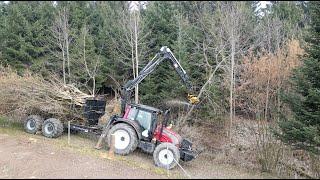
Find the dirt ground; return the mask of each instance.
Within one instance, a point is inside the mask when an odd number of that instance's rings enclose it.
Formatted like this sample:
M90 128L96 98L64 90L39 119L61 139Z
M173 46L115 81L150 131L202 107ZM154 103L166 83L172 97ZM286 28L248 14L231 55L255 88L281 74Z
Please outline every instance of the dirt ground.
M265 175L255 172L249 172L245 169L241 169L231 166L216 164L206 157L202 156L190 162L185 163L181 162L184 171L178 166L172 170L168 171L155 167L153 163L153 159L152 155L146 154L138 150L127 156L119 156L115 155L113 159L108 159L108 153L106 149L98 150L94 149L95 141L90 138L79 135L71 135L71 142L69 146L66 133L61 137L54 139L46 138L40 135L33 135L25 133L22 129L16 130L9 129L5 127L0 127L0 178L50 178L54 179L59 178L139 178L147 179L160 178L199 178L203 179L210 178L248 178L252 179L269 178L274 178L269 175Z

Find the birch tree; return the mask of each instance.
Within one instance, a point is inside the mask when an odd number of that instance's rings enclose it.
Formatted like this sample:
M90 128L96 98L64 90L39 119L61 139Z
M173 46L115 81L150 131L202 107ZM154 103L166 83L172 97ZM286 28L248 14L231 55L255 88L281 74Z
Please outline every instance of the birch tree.
M217 71L223 72L226 74L221 81L222 87L224 82L229 82L229 131L228 135L231 141L232 133L232 127L235 111L235 97L234 90L236 83L235 83L237 75L239 61L236 60L245 54L248 49L255 45L249 43L254 36L254 34L250 34L254 29L252 27L250 9L246 2L217 2L214 4L215 10L212 9L212 6L203 6L207 8L198 9L198 13L200 13L200 26L203 33L204 39L201 43L195 41L198 51L202 52L202 66L206 67L207 74L207 78L198 95L201 100L201 95L208 93L208 88L210 87L216 76ZM195 108L192 107L185 117L185 119L191 115L191 111ZM205 99L210 101L210 98Z
M133 64L133 69L135 68L134 75L134 78L138 76L139 72L138 66L139 66L138 48L138 42L139 24L140 18L139 11L137 10L133 10L134 24L134 41L135 57L135 61ZM135 103L138 103L138 97L139 99L138 90L138 83L135 88ZM135 63L135 67L134 68L134 65Z
M70 41L69 34L69 29L70 27L68 22L69 20L69 15L67 10L65 6L63 9L62 16L62 22L63 26L62 31L64 39L64 44L66 56L67 64L68 75L69 81L70 82L71 75L70 70L70 60L69 45Z
M114 13L116 15L113 20L113 25L117 27L117 31L111 30L107 30L107 33L110 37L112 45L115 47L114 52L122 64L128 67L131 67L132 71L133 78L137 77L139 70L139 65L142 59L144 59L146 55L146 48L145 38L149 35L149 31L145 29L144 22L142 21L140 11L144 10L143 9L144 3L139 1L135 3L130 1L123 4L122 8L116 9ZM139 96L138 95L138 86L136 86L135 91L135 102L138 103ZM129 79L123 79L123 81L127 81ZM131 66L130 62L131 60Z
M101 65L101 63L100 54L97 55L94 51L94 47L92 38L87 27L87 25L84 25L83 29L82 27L81 36L82 42L80 46L82 50L82 57L83 61L81 61L81 62L84 67L87 74L89 78L90 79L85 82L87 82L90 80L91 80L92 84L91 90L89 89L90 92L92 96L95 96L96 86L96 78L99 68ZM103 49L100 49L100 53L101 51Z
M62 60L63 81L64 83L65 85L66 83L66 61L68 65L68 73L70 76L70 70L69 65L67 52L68 50L66 42L69 42L65 39L68 37L66 30L68 26L67 25L67 21L66 23L67 17L65 8L62 10L58 10L57 14L55 18L55 21L52 27L52 31L51 32L53 37L53 41L51 42L53 46L57 46L59 48L59 52L51 51L53 55L54 55L60 59Z

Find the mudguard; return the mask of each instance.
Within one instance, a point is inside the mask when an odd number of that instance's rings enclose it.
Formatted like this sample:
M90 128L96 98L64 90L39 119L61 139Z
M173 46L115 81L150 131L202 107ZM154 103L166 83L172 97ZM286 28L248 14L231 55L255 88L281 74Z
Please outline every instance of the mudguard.
M138 139L140 140L142 135L142 129L138 122L136 121L131 120L127 119L120 118L116 118L112 124L110 125L112 126L119 123L125 123L131 126L135 129ZM111 128L110 126L109 130Z

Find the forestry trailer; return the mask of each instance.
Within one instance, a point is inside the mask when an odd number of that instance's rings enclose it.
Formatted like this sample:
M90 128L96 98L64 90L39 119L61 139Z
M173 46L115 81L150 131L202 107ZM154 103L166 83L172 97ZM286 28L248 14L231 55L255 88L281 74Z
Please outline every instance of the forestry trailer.
M84 125L76 124L71 124L70 129L74 131L79 131L89 133L94 133L100 136L95 148L100 150L104 139L110 148L112 139L111 136L114 135L114 150L116 154L126 155L134 151L138 147L147 153L153 154L154 161L157 166L167 169L171 169L176 166L179 160L185 161L189 161L195 158L199 153L192 149L192 144L188 139L183 139L180 135L173 131L168 126L168 119L169 109L164 112L156 108L140 104L131 103L130 100L133 89L152 72L154 71L159 64L165 61L169 61L187 87L189 91L188 95L189 103L193 105L197 104L199 101L197 97L191 94L192 88L189 78L185 71L182 67L169 48L163 46L153 59L146 65L136 78L127 82L121 89L121 113L111 116L108 122L101 126L98 125L98 120L104 113L105 101L93 100L86 100L86 105L84 109L84 114L88 122ZM39 130L42 130L42 134L47 137L53 138L61 135L64 128L69 127L65 124L62 124L58 119L50 118L44 121L40 116L32 115L25 120L25 130L30 133L35 133ZM159 122L162 118L162 123Z

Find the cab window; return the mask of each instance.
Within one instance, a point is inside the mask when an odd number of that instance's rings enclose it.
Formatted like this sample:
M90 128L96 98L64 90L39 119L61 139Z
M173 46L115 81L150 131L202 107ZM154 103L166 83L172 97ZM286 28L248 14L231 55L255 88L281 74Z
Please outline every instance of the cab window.
M150 130L150 128L152 120L152 113L146 111L140 110L139 109L138 115L137 113L136 119L139 123L144 129Z

